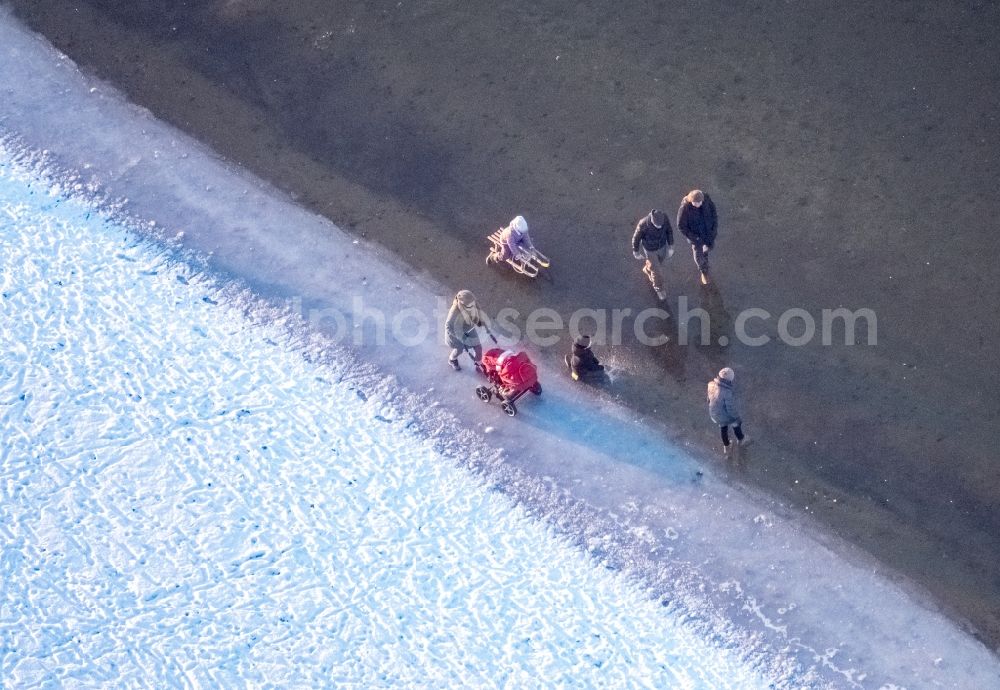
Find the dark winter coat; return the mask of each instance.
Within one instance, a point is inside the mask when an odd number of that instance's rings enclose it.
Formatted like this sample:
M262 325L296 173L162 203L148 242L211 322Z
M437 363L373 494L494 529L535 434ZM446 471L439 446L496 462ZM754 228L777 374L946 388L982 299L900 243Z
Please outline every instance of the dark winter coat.
M667 246L672 246L674 241L672 228L668 219L664 216L663 226L659 229L652 223L651 214L647 214L643 219L639 221L635 229L632 240L632 248L634 253L638 253L640 246L649 253L660 252Z
M741 411L737 402L732 381L727 380L717 377L708 383L707 394L710 418L720 426L741 425Z
M693 245L706 245L711 249L714 245L717 233L717 215L715 207L708 194L705 194L701 207L695 207L685 199L681 204L678 211L677 222L678 229Z
M590 348L574 344L573 349L573 353L570 361L573 371L580 375L592 372L604 371L604 367L599 362L599 361Z

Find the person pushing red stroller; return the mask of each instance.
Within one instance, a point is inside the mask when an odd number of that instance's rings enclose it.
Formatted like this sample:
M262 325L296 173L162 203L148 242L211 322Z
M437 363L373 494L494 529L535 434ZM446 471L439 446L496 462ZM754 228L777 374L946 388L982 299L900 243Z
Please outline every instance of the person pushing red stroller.
M503 412L512 417L518 413L515 402L528 392L539 396L543 390L537 378L537 369L526 353L494 348L484 354L481 363L482 371L489 381L489 385L476 387L476 395L484 402L489 402L495 395L500 401Z

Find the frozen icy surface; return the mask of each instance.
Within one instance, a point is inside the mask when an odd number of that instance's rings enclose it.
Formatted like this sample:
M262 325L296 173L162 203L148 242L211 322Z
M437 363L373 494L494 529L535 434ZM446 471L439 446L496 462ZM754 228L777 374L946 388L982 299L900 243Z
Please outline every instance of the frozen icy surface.
M541 371L545 395L525 402L516 421L473 401L474 375L446 370L439 336L406 348L395 342L352 341L377 327L358 308L431 313L460 286L438 286L350 236L133 106L14 22L0 6L0 136L2 140L0 415L0 686L104 686L383 685L584 686L958 688L1000 688L998 658L866 557L761 497L746 496L678 446L635 424L626 410L583 393L558 372ZM287 301L306 325L277 309ZM322 316L343 314L345 329ZM330 344L334 329L350 342Z
M275 684L320 687L532 687L547 685L749 688L767 685L734 654L707 641L619 574L611 574L505 497L446 460L379 402L342 380L342 363L312 364L295 351L281 330L252 324L221 296L155 249L35 179L16 173L0 151L0 256L5 344L0 356L0 426L2 433L0 676L5 687L31 687L50 683L208 687Z

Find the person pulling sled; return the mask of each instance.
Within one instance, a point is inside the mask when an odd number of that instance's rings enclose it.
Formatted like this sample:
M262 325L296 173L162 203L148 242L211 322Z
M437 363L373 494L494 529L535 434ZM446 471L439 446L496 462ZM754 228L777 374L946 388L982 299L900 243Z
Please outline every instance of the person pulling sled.
M491 244L491 248L486 260L487 265L504 262L508 264L517 272L530 277L537 277L540 268L549 268L550 260L533 245L529 232L528 224L523 216L518 215L504 228L495 231L489 235L488 239Z

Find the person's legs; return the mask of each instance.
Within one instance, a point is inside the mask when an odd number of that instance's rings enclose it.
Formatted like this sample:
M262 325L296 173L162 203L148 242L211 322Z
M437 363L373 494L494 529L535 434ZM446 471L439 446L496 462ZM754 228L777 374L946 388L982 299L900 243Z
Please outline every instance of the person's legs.
M730 444L729 432L729 427L726 425L722 425L720 428L720 433L723 444L727 448Z
M644 250L646 258L644 268L644 272L649 278L654 289L658 292L664 290L664 281L662 269L662 265L657 256L657 253Z
M500 261L501 253L500 247L496 244L492 244L486 259L486 264L489 265L492 263Z
M742 442L745 438L741 423L734 425L733 430L735 435L738 442Z
M449 355L448 361L451 366L456 370L460 370L460 366L458 362L458 358L462 351L460 348L453 348Z
M703 245L697 244L692 244L693 258L701 273L707 274L709 269L708 254L703 248Z

